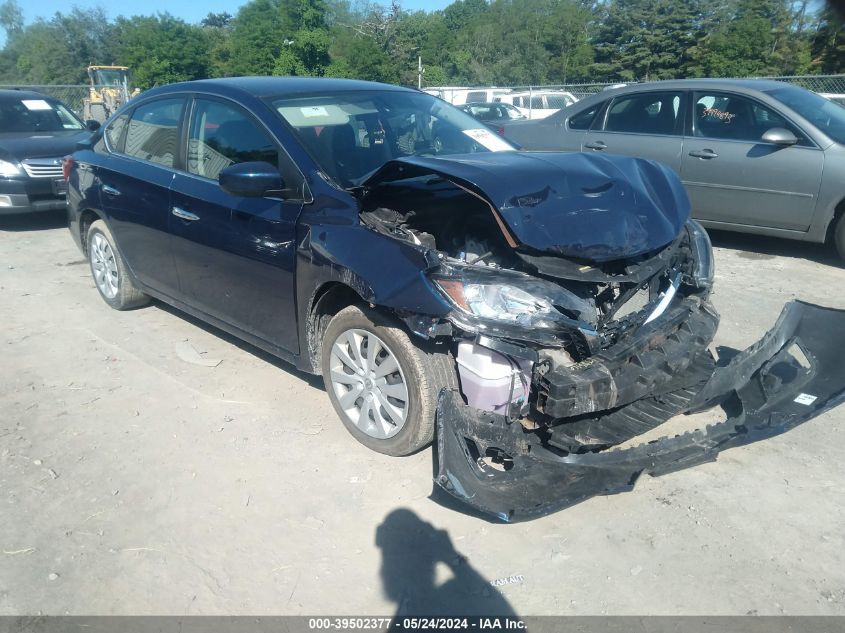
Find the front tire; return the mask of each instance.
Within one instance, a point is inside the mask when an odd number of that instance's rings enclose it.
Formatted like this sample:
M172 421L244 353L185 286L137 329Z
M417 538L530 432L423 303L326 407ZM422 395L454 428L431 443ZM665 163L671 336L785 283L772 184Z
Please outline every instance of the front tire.
M834 229L833 240L838 253L841 259L845 260L845 213L840 215L840 216Z
M360 442L374 451L393 456L404 456L415 452L430 444L433 438L437 399L442 387L456 388L457 381L453 362L447 350L432 345L423 347L414 344L405 331L376 311L351 305L334 316L326 330L322 346L322 373L329 398L347 430Z
M117 310L126 310L141 306L149 302L149 297L136 288L116 247L113 237L104 221L98 220L91 224L86 235L88 259L95 285L104 301L113 308Z

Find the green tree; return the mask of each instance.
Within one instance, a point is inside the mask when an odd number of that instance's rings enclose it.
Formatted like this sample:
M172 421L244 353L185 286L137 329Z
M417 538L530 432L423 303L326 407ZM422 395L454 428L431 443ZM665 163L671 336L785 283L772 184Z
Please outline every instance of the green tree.
M226 72L232 75L271 75L284 46L284 41L293 39L294 28L283 12L281 0L252 0L242 6L233 21L231 34L229 40L229 61Z
M286 20L295 30L290 40L285 40L274 65L273 73L279 75L297 75L322 76L330 62L330 35L326 20L326 8L322 0L297 0L286 5Z
M812 41L812 68L817 72L828 74L845 73L845 19L841 13L837 13L833 6L826 6L819 16L819 24Z
M201 26L187 24L182 20L165 13L154 16L134 16L130 18L117 18L115 25L116 58L121 64L131 67L134 84L144 89L157 85L209 77L209 38Z
M674 78L680 75L685 62L688 49L693 45L696 28L696 16L700 11L696 0L612 0L600 10L594 42L595 48L595 63L592 70L600 77L611 80L650 80Z
M727 11L723 11L689 52L686 70L689 76L734 77L804 73L810 68L810 39L803 29L805 7L794 13L788 0L735 0Z
M75 7L69 14L56 13L51 20L39 20L24 28L7 42L6 51L14 61L18 79L22 82L36 84L74 84L87 82L86 67L90 64L108 64L113 58L112 29L102 9L84 10Z

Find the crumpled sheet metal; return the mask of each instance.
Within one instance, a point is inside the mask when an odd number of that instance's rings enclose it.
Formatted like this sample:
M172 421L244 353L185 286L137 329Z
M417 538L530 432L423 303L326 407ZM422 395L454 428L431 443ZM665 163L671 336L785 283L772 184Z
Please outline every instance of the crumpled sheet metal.
M519 423L510 423L505 417L467 407L457 392L444 390L438 402L438 472L435 483L452 496L480 513L510 522L534 518L559 510L594 496L629 491L643 472L656 476L715 460L721 451L781 434L845 401L845 312L796 301L786 304L775 326L759 341L716 370L689 408L690 412L721 404L727 415L726 421L697 430L624 449L613 449L592 453L560 455L543 447L536 435L524 432ZM505 452L512 460L513 467L502 471L480 460L490 447ZM788 353L796 343L811 366L805 369Z

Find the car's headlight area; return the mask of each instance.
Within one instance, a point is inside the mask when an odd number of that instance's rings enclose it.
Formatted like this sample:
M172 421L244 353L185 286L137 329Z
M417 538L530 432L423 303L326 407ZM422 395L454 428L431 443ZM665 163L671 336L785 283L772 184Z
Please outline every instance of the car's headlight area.
M709 291L713 285L715 273L715 265L711 241L705 229L696 220L689 220L686 225L689 236L689 242L692 259L690 278L693 286Z
M482 318L529 326L538 322L542 324L542 317L552 315L556 310L547 298L533 295L512 285L500 284L466 283L462 281L449 279L435 279L435 282L455 306L466 312Z
M471 320L461 319L462 324L470 323L480 331L492 327L509 327L522 330L559 330L563 328L593 328L597 318L595 307L592 303L555 284L520 273L481 266L461 266L444 264L430 276L435 285L459 314L469 316Z
M8 161L0 160L0 176L5 177L12 177L22 175L22 171L19 165Z

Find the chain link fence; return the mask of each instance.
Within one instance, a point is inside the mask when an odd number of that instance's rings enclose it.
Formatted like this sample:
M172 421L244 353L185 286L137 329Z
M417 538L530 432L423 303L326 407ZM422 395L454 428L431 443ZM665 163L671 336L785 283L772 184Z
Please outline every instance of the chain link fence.
M81 117L83 112L83 101L88 97L89 91L89 85L0 85L0 89L8 90L12 89L33 91L47 95L57 99L65 104L79 116Z
M514 93L525 93L529 100L538 92L566 92L578 99L600 92L619 83L605 82L586 83L485 87L429 87L424 89L433 92L440 91L441 95L448 101L450 92L472 90L483 91L495 88ZM63 102L81 117L83 109L83 101L88 95L90 86L84 85L0 85L0 89L12 89L29 90L49 95ZM845 96L845 73L835 75L821 75L758 77L754 78L775 80L797 85L827 96Z

